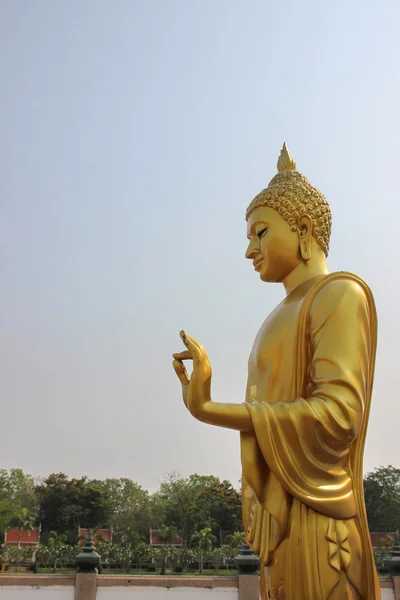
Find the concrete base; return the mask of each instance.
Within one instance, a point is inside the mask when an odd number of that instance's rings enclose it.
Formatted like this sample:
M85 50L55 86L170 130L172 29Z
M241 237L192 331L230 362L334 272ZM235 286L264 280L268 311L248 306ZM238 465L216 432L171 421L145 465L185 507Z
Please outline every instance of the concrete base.
M259 600L259 596L260 592L259 588L260 584L258 575L254 574L244 575L246 574L241 574L238 576L239 592L239 600Z
M96 600L97 582L97 573L76 573L75 594L75 600Z
M394 596L395 600L400 600L400 576L393 577Z

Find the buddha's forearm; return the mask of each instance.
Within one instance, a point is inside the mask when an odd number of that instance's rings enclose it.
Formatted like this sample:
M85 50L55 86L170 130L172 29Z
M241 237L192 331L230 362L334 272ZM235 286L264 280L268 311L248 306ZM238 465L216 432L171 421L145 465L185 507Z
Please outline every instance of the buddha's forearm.
M195 410L191 410L192 415L199 420L206 423L218 426L241 431L251 432L254 430L251 418L246 406L243 404L225 403L227 404L213 402L211 400L204 403L201 407L197 407Z

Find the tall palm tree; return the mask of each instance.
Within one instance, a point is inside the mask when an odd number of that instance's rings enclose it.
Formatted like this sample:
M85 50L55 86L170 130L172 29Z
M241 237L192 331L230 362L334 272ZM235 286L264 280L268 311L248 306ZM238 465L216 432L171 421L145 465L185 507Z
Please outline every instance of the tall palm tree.
M243 532L237 531L227 536L227 540L230 548L234 549L238 549L240 547L245 544L245 537Z
M204 558L204 552L211 550L213 545L218 539L213 535L210 527L206 527L191 536L191 542L197 546L199 550L199 563L200 573L203 574Z
M59 560L62 553L67 542L67 535L63 533L59 534L55 531L50 531L48 541L47 548L51 557L53 564L53 572L56 572L57 564L58 560Z
M29 513L28 509L22 508L18 514L13 517L13 523L18 530L18 547L20 547L21 533L23 529L29 533L33 530L34 526L34 519Z
M157 531L158 539L163 543L161 555L162 554L161 570L160 574L164 576L166 572L167 556L167 550L166 546L172 542L176 537L176 529L163 524Z

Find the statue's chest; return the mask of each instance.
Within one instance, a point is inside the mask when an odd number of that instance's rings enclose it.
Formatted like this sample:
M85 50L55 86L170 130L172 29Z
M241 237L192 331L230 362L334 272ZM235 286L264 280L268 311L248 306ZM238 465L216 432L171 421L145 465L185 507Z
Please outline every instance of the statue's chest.
M265 321L261 327L256 337L250 357L249 364L249 378L255 383L259 383L267 378L270 382L277 382L278 379L289 375L294 365L296 348L296 343L300 303L283 303L274 310Z

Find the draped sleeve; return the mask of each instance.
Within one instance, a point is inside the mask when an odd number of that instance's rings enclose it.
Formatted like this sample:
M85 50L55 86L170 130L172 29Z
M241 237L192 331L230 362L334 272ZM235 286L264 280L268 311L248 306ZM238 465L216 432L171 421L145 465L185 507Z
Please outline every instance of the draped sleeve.
M346 278L336 278L328 281L313 298L307 318L307 383L305 397L285 398L278 402L269 403L267 398L246 404L251 417L260 451L268 467L287 492L304 504L328 516L339 519L353 518L357 512L349 463L350 447L360 433L365 405L369 403L371 354L374 350L371 340L371 328L375 313L363 288L356 281ZM286 367L282 364L282 377Z

